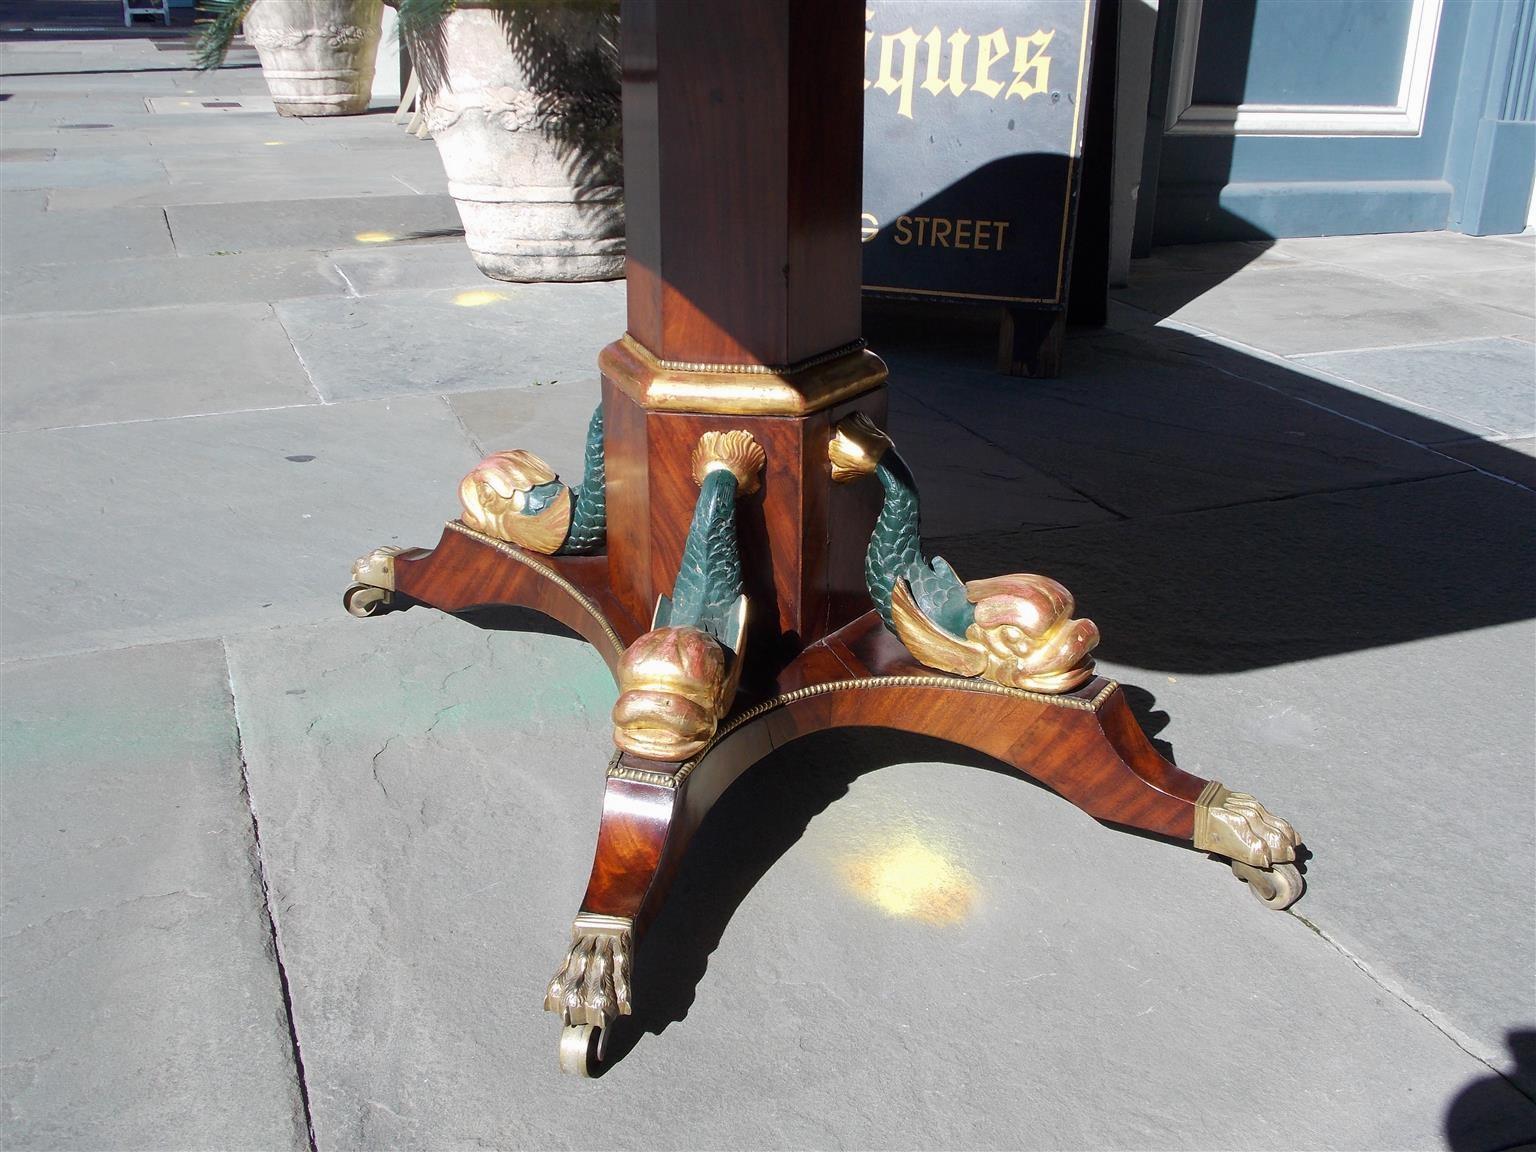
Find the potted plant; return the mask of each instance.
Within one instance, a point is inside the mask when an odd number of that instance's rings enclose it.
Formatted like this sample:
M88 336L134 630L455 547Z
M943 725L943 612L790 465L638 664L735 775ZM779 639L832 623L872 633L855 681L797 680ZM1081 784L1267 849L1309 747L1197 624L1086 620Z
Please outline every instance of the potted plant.
M489 276L508 281L579 281L617 278L623 274L624 256L617 3L607 0L398 0L399 24L420 81L425 118L443 162L475 263Z
M203 0L202 10L209 19L196 47L196 67L206 70L220 65L243 21L245 38L256 49L270 94L280 115L288 116L319 116L363 113L369 105L382 22L383 0Z

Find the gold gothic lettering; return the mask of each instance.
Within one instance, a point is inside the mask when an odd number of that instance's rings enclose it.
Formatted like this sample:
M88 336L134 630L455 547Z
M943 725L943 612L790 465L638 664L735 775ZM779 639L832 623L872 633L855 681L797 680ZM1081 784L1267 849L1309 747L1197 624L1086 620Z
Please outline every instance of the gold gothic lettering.
M868 79L870 48L877 34L867 26L874 18L874 11L866 7L866 77L862 85L897 97L897 115L913 120L914 86L936 97L946 93L955 98L969 91L990 99L1028 98L1049 92L1051 56L1047 53L1056 31L1039 29L1027 36L1011 36L1002 28L975 37L961 29L945 35L937 25L921 37L911 26L898 32L881 34L875 80ZM923 80L917 85L920 53ZM973 39L977 48L973 58L969 51Z
M1048 91L1051 58L1044 53L1054 36L1054 30L1048 32L1039 29L1029 37L1017 37L1014 65L1015 79L1009 88L1005 99L1016 95L1023 101L1030 96Z
M926 77L922 86L929 94L938 95L946 88L953 97L964 93L967 87L963 77L965 49L971 37L963 31L956 31L949 36L949 73L947 78L941 81L939 75L942 52L941 44L942 34L936 26L924 37L927 53Z
M879 76L874 85L876 89L889 94L899 92L898 114L912 120L912 107L913 69L919 37L910 27L898 34L883 36L881 48ZM894 50L898 44L902 48L900 77L894 74L892 69Z
M994 32L978 39L978 54L973 89L991 98L995 99L1003 90L1003 85L990 76L993 65L1006 56L1008 47L1006 33L1000 28Z

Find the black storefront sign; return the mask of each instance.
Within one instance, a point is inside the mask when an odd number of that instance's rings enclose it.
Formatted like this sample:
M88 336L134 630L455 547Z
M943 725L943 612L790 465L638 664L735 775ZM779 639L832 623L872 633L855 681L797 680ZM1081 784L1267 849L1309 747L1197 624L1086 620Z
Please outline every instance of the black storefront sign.
M866 5L863 283L867 294L1050 309L1064 308L1081 156L1095 0L869 0Z

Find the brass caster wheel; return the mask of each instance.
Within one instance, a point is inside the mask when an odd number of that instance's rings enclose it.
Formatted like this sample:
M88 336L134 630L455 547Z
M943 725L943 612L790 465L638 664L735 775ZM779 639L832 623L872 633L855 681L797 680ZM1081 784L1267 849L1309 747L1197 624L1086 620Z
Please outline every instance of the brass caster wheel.
M352 615L359 618L365 618L380 614L387 609L391 596L387 590L360 584L354 584L344 593L343 600L344 607Z
M1301 874L1294 864L1279 864L1270 869L1262 869L1236 861L1231 861L1230 866L1234 875L1246 883L1250 891L1261 903L1276 910L1284 910L1299 898L1305 887Z
M559 1047L559 1062L562 1072L584 1078L592 1076L595 1069L602 1063L606 1050L607 1035L605 1030L589 1025L566 1026L562 1029Z

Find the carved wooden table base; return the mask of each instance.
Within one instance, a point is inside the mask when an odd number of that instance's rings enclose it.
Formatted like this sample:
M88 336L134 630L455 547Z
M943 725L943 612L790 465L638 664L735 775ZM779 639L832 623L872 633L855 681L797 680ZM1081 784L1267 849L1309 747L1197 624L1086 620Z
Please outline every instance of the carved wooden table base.
M450 612L499 604L531 608L564 623L594 645L620 681L614 741L593 868L566 957L550 985L544 1006L562 1017L561 1067L585 1075L600 1056L604 1029L631 1008L631 960L702 820L726 789L753 763L800 736L842 726L879 726L936 737L988 754L1045 785L1101 821L1175 840L1224 858L1265 905L1284 909L1302 893L1295 831L1251 797L1182 771L1159 755L1138 726L1117 683L1092 674L1090 651L1099 636L1091 621L1073 619L1071 594L1052 580L1028 574L962 583L945 562L921 556L916 483L885 435L861 412L826 424L824 468L839 485L877 476L885 497L866 553L865 572L873 608L739 687L748 652L748 612L771 612L774 605L749 603L736 538L737 501L756 491L766 453L747 430L702 433L686 466L699 493L674 584L659 597L649 630L624 607L608 556L583 554L601 546L604 523L602 420L594 419L584 485L569 490L531 453L489 456L461 485L464 518L448 524L435 550L381 548L357 562L345 605L362 617L415 601Z

